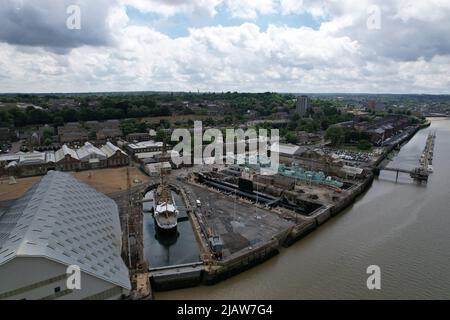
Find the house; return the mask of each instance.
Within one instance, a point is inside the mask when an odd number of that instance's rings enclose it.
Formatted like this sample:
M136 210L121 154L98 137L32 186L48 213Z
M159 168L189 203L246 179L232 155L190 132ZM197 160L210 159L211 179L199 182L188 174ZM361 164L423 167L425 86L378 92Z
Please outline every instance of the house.
M89 136L89 132L85 128L81 128L81 126L77 123L68 123L64 126L60 127L58 127L58 136L59 142L63 144L70 143L78 143L76 142L82 143L88 141Z
M147 141L151 140L151 137L148 131L143 133L136 133L128 134L126 138L127 141L132 143L137 142Z
M105 141L110 140L108 139L114 140L118 138L122 137L123 134L121 129L117 128L103 128L96 132L96 137L97 141Z

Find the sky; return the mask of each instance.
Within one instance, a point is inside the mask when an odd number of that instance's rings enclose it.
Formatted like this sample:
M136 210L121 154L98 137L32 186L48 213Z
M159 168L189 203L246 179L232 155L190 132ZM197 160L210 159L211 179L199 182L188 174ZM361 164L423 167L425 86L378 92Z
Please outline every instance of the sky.
M94 92L117 91L212 91L322 93L405 93L450 94L450 1L446 0L225 0L0 0L0 92Z

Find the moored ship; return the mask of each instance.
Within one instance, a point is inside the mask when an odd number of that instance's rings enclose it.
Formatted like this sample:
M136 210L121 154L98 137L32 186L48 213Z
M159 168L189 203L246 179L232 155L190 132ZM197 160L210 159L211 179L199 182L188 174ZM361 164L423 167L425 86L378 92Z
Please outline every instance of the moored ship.
M154 212L154 218L158 227L161 231L168 232L176 231L178 223L178 218L179 212L176 206L175 202L171 196L171 192L166 179L166 170L161 166L160 177L160 184L155 194L154 205L155 205ZM165 144L164 149L163 154L165 154Z

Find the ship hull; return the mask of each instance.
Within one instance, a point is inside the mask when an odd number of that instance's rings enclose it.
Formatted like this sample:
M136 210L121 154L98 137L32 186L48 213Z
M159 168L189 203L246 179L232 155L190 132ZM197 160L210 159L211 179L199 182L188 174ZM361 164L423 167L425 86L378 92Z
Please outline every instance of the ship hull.
M177 224L169 226L163 226L159 224L157 219L155 217L155 225L157 229L157 232L161 235L171 235L176 234L178 230L178 226Z

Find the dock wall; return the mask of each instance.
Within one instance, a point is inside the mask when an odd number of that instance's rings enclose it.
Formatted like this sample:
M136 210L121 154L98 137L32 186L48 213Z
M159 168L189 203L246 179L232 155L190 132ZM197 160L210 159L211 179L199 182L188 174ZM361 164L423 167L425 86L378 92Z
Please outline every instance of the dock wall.
M175 271L175 270L159 273L153 273L151 278L152 284L155 290L169 290L179 288L189 287L201 284L212 285L243 272L253 267L266 261L279 253L282 247L288 247L315 230L333 217L342 212L352 204L369 189L373 182L375 175L371 174L363 182L353 186L347 190L348 196L333 205L325 206L318 209L308 217L304 217L301 222L279 234L268 241L254 248L249 248L248 252L239 251L225 260L212 262L208 265L208 260L201 266L194 270ZM386 150L374 164L377 168L398 145L391 145ZM429 126L429 124L419 126L403 139L399 144L403 144L408 141L420 130ZM194 229L200 234L200 227L196 219L191 217L194 225ZM203 251L207 251L205 239L200 237L196 239L202 244Z

